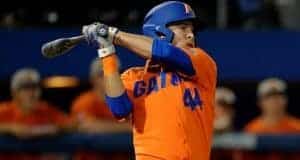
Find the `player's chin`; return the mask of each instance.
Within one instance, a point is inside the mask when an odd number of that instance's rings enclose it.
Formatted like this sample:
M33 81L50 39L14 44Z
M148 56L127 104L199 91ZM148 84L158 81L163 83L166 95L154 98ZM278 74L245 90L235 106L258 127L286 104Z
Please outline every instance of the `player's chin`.
M194 40L191 39L183 41L183 44L184 46L194 48L195 47L195 43Z
M187 42L183 42L176 45L177 47L182 48L188 49L193 48L195 48L195 43L188 41Z
M183 48L190 49L191 48L195 48L195 44L193 43L185 43L183 46Z
M185 45L189 48L194 48L195 46L195 44L193 43L188 43Z

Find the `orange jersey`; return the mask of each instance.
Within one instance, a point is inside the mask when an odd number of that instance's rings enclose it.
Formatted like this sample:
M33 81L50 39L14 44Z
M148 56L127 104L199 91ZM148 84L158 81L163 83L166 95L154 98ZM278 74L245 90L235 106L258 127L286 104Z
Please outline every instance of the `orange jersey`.
M216 83L216 65L213 59L201 49L194 48L189 55L196 73L194 77L185 77L181 74L177 72L172 72L144 73L142 68L131 68L122 74L122 79L125 87L134 107L132 114L134 141L135 151L137 156L142 155L147 155L160 158L176 160L178 159L201 160L208 160L210 153L213 125L213 114L214 98Z
M260 117L255 119L246 125L245 130L247 132L257 134L281 134L296 133L300 133L300 120L292 117L291 116L287 116L283 118L276 124L272 125L267 125Z
M95 119L97 118L102 119L110 119L110 120L114 119L113 115L110 111L104 100L101 100L94 92L90 91L89 91L82 94L74 101L71 109L72 115L73 117L77 117L79 119L84 119L88 118Z
M12 102L4 102L0 104L0 123L7 124L13 123L16 124L22 124L31 126L48 125L52 125L52 124L60 126L64 126L68 125L72 122L67 115L58 110L54 107L45 102L38 102L37 106L32 111L28 113L24 113L17 105L16 103ZM23 153L0 153L0 160L38 160L47 159L50 155L39 154Z
M38 102L37 106L29 113L25 113L13 102L4 102L0 104L0 123L15 123L19 124L32 125L32 126L37 125L42 125L53 124L58 125L60 126L69 124L71 122L68 116L54 107L45 102L40 101L42 102Z

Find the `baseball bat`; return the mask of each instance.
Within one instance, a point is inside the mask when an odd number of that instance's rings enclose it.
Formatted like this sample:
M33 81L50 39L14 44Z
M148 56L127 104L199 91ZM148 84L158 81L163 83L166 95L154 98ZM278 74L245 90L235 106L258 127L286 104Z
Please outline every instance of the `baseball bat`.
M76 46L85 39L84 35L79 35L81 36L77 36L66 38L60 38L46 43L42 46L41 51L42 51L42 55L47 58L52 58L65 54L69 51Z

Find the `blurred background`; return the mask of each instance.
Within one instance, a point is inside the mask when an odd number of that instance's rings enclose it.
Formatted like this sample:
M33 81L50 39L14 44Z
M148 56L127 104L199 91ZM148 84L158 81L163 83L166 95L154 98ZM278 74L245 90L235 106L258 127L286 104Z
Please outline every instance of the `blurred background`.
M53 59L46 59L41 54L40 48L43 43L57 38L80 35L81 26L95 21L99 21L118 27L122 30L140 34L144 15L154 6L164 1L159 0L103 1L76 2L48 0L28 3L21 7L19 1L11 0L0 7L0 120L0 132L4 133L0 138L0 159L110 159L132 159L133 152L131 144L130 125L126 123L119 124L112 118L103 101L101 93L96 92L103 89L97 83L102 82L100 72L92 64L97 54L95 50L83 43L73 49L69 54ZM299 99L300 79L299 63L300 55L300 0L192 0L187 2L193 8L198 16L203 18L209 27L205 31L197 34L197 43L214 58L218 66L218 84L219 88L216 99L216 114L215 131L216 137L212 154L212 159L300 159L300 127L300 103ZM144 61L123 48L117 48L122 71L132 66L144 66Z

